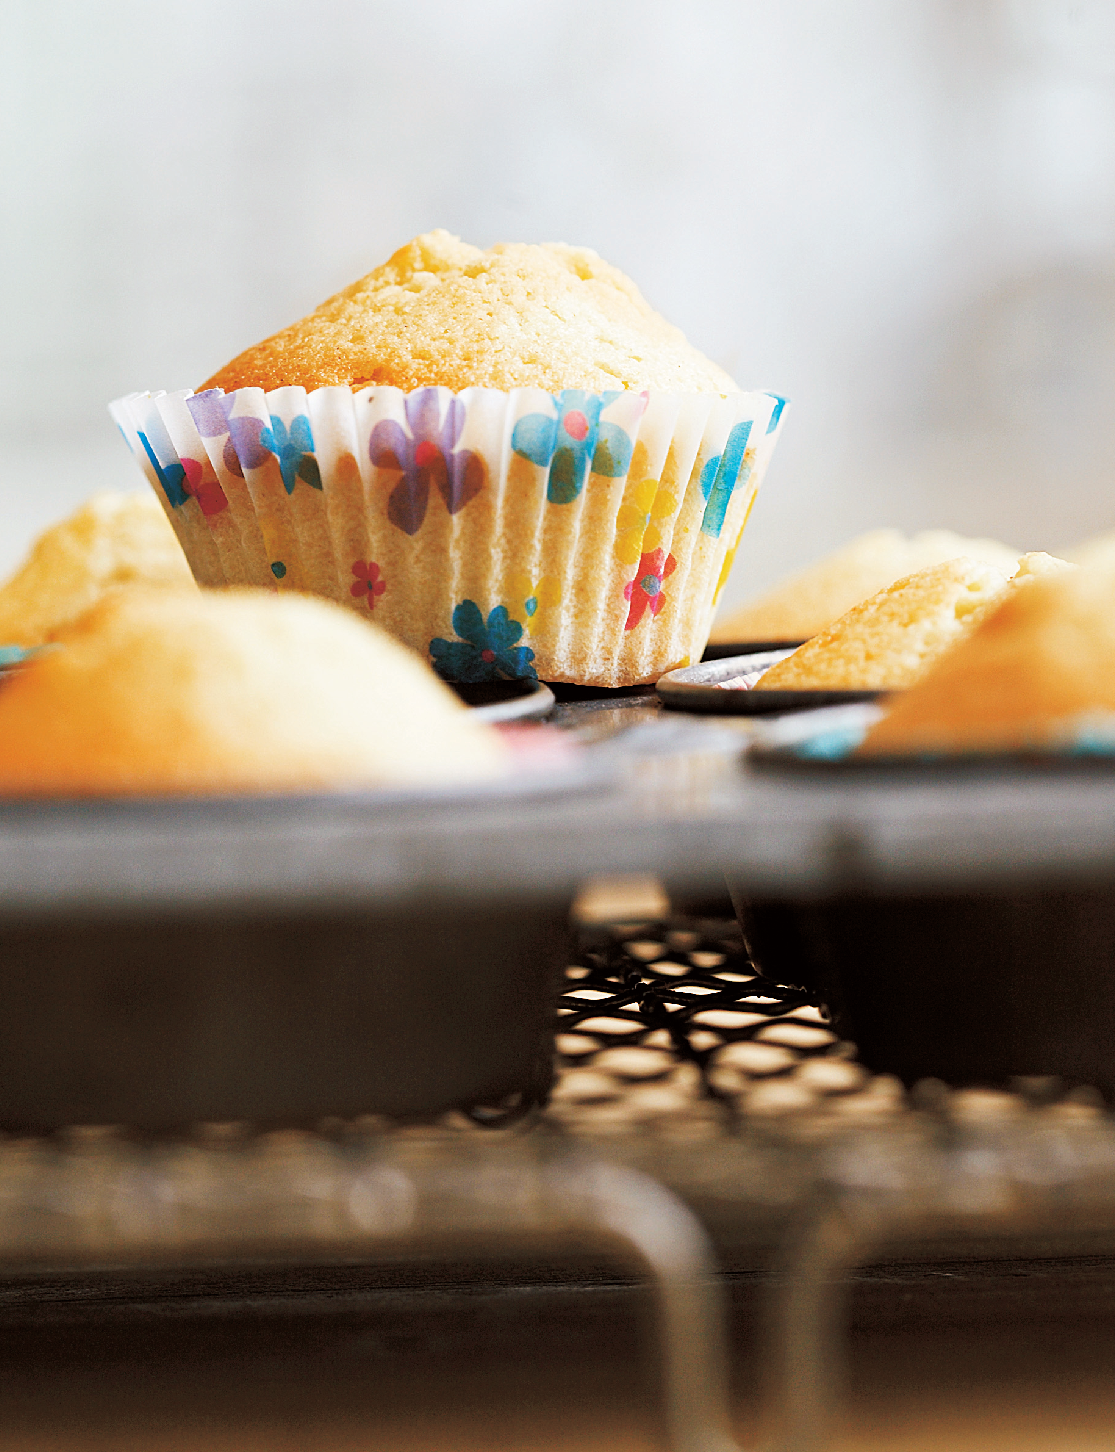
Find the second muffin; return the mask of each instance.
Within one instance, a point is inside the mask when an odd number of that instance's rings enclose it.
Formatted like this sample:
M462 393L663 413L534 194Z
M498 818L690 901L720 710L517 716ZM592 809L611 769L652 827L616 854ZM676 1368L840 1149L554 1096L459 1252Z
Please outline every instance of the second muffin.
M231 795L440 786L496 778L510 763L506 745L495 730L473 716L413 655L383 634L319 599L239 589L219 592L133 586L111 590L56 635L57 644L9 676L0 689L0 797Z

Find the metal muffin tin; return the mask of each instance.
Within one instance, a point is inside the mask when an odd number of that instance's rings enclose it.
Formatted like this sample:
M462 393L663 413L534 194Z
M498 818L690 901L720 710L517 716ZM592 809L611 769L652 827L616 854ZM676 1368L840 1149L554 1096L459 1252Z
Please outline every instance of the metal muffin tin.
M836 1032L857 1045L861 1061L872 1071L895 1074L909 1086L929 1077L956 1086L1008 1086L1019 1079L1052 1078L1067 1086L1091 1086L1115 1102L1115 874L1094 881L1069 885L1024 884L981 891L882 893L848 889L819 902L734 895L754 963L777 981L805 987L826 1003Z
M555 693L544 683L533 679L522 678L492 682L466 683L450 682L450 687L476 715L492 724L543 717L551 712L556 702Z
M772 639L734 642L719 642L709 641L703 653L702 660L706 662L727 658L773 651L791 651L805 643L803 639Z
M245 1118L276 1125L376 1110L405 1118L542 1091L552 1029L550 989L563 965L567 908L580 883L599 874L653 873L680 889L721 890L726 872L747 901L827 909L838 903L1102 889L1115 880L1115 773L1037 773L1013 764L978 776L938 770L857 774L753 769L742 752L758 723L662 713L653 695L559 704L555 717L586 744L577 763L468 792L214 801L3 803L0 820L0 1125L15 1130L113 1119L156 1131L199 1118ZM408 1011L387 1022L364 989L372 980L397 992ZM1106 939L1088 918L1079 932L1103 952ZM880 964L899 961L894 939L880 945ZM1033 950L1057 962L1058 946L1046 938Z
M667 706L677 709L715 714L771 715L830 706L875 701L886 693L878 690L754 690L754 684L764 672L793 653L793 648L782 647L747 654L706 660L695 666L681 668L665 673L657 683L658 694Z

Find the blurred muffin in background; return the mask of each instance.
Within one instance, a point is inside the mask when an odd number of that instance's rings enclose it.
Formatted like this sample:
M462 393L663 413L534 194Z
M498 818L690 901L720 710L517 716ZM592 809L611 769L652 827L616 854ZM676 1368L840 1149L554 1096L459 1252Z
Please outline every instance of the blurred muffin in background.
M1081 542L1064 552L1064 559L1080 565L1098 565L1102 566L1115 562L1115 529Z
M791 576L764 595L717 618L710 633L711 642L800 641L816 635L856 605L897 580L961 556L993 566L1008 576L1014 569L1020 553L994 540L966 538L946 530L929 530L908 538L896 529L879 529L859 536L828 557Z
M931 754L1115 749L1115 561L1019 578L1019 588L1011 589L962 642L926 673L913 689L892 701L885 716L872 727L859 750L865 754Z
M56 634L56 646L36 655L0 686L0 796L46 796L289 793L396 786L421 786L487 778L503 770L509 752L498 732L477 720L413 653L337 606L313 598L244 589L209 591L134 588L109 591L79 619Z
M755 690L788 689L902 690L911 686L933 662L952 647L992 607L1013 582L1072 567L1043 553L1025 555L1012 579L994 567L962 556L917 572L888 586L857 606L770 669L757 682Z
M34 543L26 560L0 588L0 644L30 646L41 644L96 602L106 590L125 585L196 589L190 568L162 508L152 493L104 493L96 494L70 516L47 529Z

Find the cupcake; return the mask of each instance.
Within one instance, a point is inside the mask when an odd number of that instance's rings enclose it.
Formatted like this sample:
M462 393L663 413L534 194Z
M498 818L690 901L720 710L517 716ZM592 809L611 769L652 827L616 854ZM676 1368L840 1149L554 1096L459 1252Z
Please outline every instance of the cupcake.
M111 406L128 443L160 495L200 583L308 590L368 615L428 659L447 680L474 681L522 677L614 687L654 680L666 669L700 658L714 606L780 429L783 401L770 393L744 393L646 304L633 283L590 251L564 246L501 245L484 252L440 231L414 239L386 263L294 325L237 357L195 394L132 395Z
M498 733L475 718L422 663L383 632L323 600L244 589L214 592L132 588L109 592L77 620L56 634L57 646L34 656L0 688L0 796L55 796L273 793L438 784L487 778L503 769L508 751Z
M878 529L857 537L833 554L780 583L773 590L717 619L709 636L713 642L802 641L819 633L856 605L905 576L961 556L993 566L1006 574L1012 573L1020 553L994 540L966 538L946 530L930 530L908 538L896 529Z
M187 561L156 499L148 492L121 494L104 492L94 496L67 518L50 527L37 539L23 564L0 588L0 644L29 647L41 644L92 605L108 589L132 584L183 589L196 588Z

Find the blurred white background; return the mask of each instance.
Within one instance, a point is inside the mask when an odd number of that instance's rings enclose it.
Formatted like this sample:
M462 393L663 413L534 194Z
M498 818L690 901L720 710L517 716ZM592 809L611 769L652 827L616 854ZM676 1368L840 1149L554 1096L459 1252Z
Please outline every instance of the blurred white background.
M106 415L106 400L131 389L194 386L230 357L374 266L415 233L440 224L474 242L560 240L591 245L634 277L652 302L743 384L786 392L795 404L736 567L728 598L740 599L868 526L944 526L1053 550L1115 524L1115 3L1110 0L414 0L195 0L183 7L138 0L1 0L0 103L3 108L3 446L0 570L12 566L35 531L96 487L130 487L140 479Z

